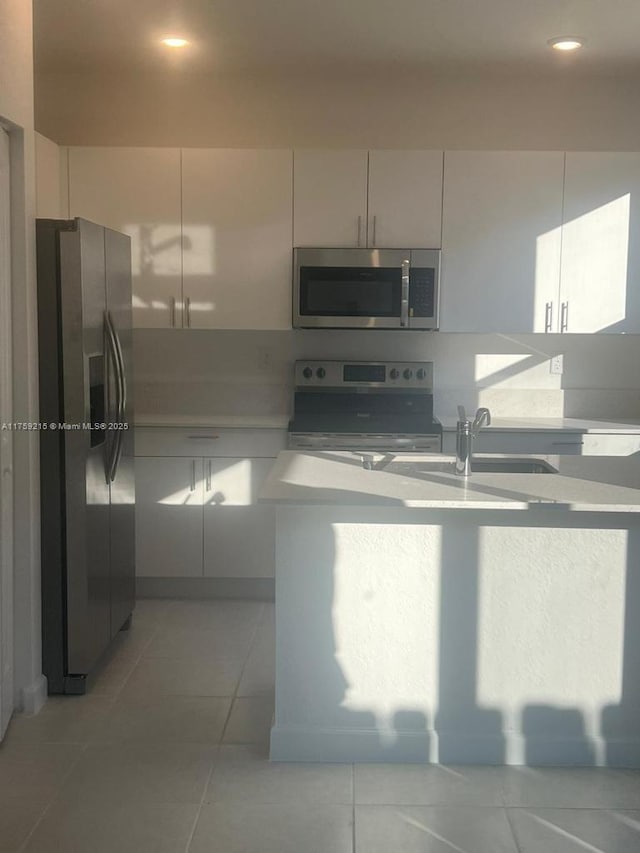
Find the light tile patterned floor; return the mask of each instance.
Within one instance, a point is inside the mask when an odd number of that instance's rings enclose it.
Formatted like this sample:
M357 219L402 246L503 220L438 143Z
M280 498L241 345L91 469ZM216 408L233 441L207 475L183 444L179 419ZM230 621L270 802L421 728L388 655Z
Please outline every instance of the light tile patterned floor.
M0 853L316 853L640 853L640 772L597 769L434 767L415 765L358 765L270 764L266 757L273 709L274 637L273 606L249 602L140 601L131 632L121 635L84 697L52 698L38 717L15 717L0 751Z

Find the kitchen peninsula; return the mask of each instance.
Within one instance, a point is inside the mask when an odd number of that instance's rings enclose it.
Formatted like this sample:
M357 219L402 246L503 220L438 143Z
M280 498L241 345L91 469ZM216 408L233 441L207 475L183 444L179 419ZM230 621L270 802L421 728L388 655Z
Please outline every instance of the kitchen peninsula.
M545 473L475 473L468 480L455 476L451 457L436 455L375 455L366 460L352 452L281 452L263 488L261 499L276 505L276 713L271 739L271 759L310 761L402 761L458 763L640 766L640 457L546 457L532 467ZM490 466L501 457L484 457Z

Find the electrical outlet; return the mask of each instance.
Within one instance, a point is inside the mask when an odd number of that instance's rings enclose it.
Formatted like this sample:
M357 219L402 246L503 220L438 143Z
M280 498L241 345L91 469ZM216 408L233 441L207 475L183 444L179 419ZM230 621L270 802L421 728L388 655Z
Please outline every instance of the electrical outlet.
M270 350L266 347L258 347L257 351L258 361L258 368L265 372L269 372L271 368L271 363L272 363Z
M550 373L556 375L563 375L563 354L558 354L550 359Z

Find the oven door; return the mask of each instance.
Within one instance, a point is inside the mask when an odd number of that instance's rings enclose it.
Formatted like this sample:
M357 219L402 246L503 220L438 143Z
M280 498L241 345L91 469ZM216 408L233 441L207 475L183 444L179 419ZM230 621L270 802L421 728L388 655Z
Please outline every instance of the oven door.
M343 249L313 249L301 248L294 251L293 326L299 328L400 328L407 325L410 254L409 250Z

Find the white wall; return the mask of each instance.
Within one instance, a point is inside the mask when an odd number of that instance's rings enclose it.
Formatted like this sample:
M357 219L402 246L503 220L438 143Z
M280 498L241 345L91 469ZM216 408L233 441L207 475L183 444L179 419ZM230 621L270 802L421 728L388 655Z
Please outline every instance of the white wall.
M526 75L482 71L444 76L426 72L315 76L303 73L238 75L146 74L39 74L36 81L37 129L60 144L249 147L325 147L585 149L637 150L640 138L639 77L581 77L575 68L562 68L561 73Z
M59 147L56 143L36 132L35 137L36 176L36 215L40 218L63 218L67 216L66 203L67 187L66 150Z
M14 418L19 421L38 421L37 352L37 326L35 292L35 194L32 26L32 0L0 0L0 119L9 126L12 142L12 282L13 358L14 370L13 393ZM30 432L16 435L14 443L14 563L15 687L18 704L28 711L36 710L45 698L45 685L41 673L38 434Z

